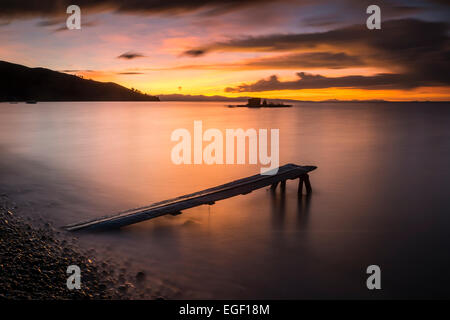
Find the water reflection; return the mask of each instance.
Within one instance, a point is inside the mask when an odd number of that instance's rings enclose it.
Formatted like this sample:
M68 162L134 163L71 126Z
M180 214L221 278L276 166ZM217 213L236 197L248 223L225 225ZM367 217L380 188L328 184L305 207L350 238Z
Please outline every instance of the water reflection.
M272 223L273 228L277 230L281 230L284 228L284 224L286 213L286 193L284 189L280 188L281 189L275 188L277 189L271 188L269 192L270 196Z
M379 297L414 295L425 296L430 286L426 270L436 270L437 260L442 270L449 270L450 264L445 255L449 250L449 242L444 240L450 228L448 192L450 188L450 133L448 105L424 104L315 104L303 103L292 108L255 110L224 108L222 103L167 103L40 103L38 107L3 105L0 120L0 187L29 204L29 214L39 213L57 226L97 217L200 190L254 174L261 168L255 165L229 166L175 166L170 159L170 133L177 128L191 128L194 120L203 120L205 128L217 128L223 132L226 128L280 128L280 164L291 163L317 165L319 169L310 174L315 194L297 196L297 181L288 181L285 189L255 191L250 194L221 201L214 206L192 208L175 217L162 217L135 225L115 233L80 235L86 246L97 247L113 258L133 262L146 272L182 288L179 298L288 298L361 297L361 280L358 271L369 263L384 263L391 268L391 278L414 279L415 292L402 283L391 284L390 291L384 290ZM417 261L421 268L406 274L401 261ZM431 272L438 282L449 288L446 272ZM420 251L415 239L420 236Z
M312 193L308 193L310 194L303 195L299 195L297 201L297 225L299 229L306 229L308 225L310 212L310 207L311 203Z

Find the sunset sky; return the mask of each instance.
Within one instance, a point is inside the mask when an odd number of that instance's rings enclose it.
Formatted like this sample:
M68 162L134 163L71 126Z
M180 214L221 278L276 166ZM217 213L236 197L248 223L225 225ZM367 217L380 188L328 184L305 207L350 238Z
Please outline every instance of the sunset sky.
M266 1L262 0L202 1L148 1L86 0L74 1L56 0L26 1L0 1L0 60L21 64L31 67L42 67L78 75L100 81L111 81L152 94L219 95L232 97L253 96L307 100L341 99L432 100L450 100L450 51L449 32L450 2L442 0L379 1L347 0L340 1L304 0ZM66 9L69 4L79 4L82 14L82 30L69 30L65 27ZM375 3L381 7L381 30L367 30L366 25L366 7Z

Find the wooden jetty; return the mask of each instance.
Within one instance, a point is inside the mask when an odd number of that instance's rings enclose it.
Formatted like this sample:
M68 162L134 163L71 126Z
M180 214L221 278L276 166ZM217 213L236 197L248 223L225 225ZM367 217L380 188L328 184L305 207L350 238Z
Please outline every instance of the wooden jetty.
M284 190L286 185L286 180L299 179L298 194L302 194L304 184L309 195L312 191L308 173L318 168L314 166L301 166L293 164L287 164L280 167L275 175L263 175L259 174L251 176L197 192L171 199L155 203L148 206L132 209L110 216L98 218L92 220L65 226L63 228L70 231L118 228L136 223L168 214L175 215L180 214L182 210L206 204L211 205L217 201L243 194L248 194L255 190L269 186L274 190L281 183L280 189Z

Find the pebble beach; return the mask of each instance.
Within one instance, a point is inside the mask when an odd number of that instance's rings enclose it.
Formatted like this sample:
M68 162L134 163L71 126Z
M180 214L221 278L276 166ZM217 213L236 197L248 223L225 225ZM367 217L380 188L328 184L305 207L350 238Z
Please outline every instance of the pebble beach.
M48 223L38 227L28 220L17 215L16 210L17 206L5 195L0 195L0 299L46 300L73 299L125 299L146 297L145 289L140 289L139 285L145 280L145 273L139 272L132 277L131 281L122 275L117 275L117 266L91 258L88 253L77 247L76 242L64 239L59 232ZM67 280L70 275L66 272L69 265L77 265L81 271L81 284L80 289L68 289Z

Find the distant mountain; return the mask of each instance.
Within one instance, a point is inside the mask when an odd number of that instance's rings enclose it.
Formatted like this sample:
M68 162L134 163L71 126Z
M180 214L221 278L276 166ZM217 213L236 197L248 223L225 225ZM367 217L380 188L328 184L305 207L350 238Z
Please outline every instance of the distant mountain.
M228 97L217 95L212 96L198 95L193 95L173 94L162 94L164 95L159 95L160 100L163 101L214 101L221 102L219 101L228 102L241 102L245 101L249 98L247 97Z
M91 80L83 79L77 76L71 75L42 68L31 68L3 61L0 61L0 101L25 101L29 100L44 101L159 101L158 97L141 93L135 90L131 90L115 83L109 82L108 83Z

